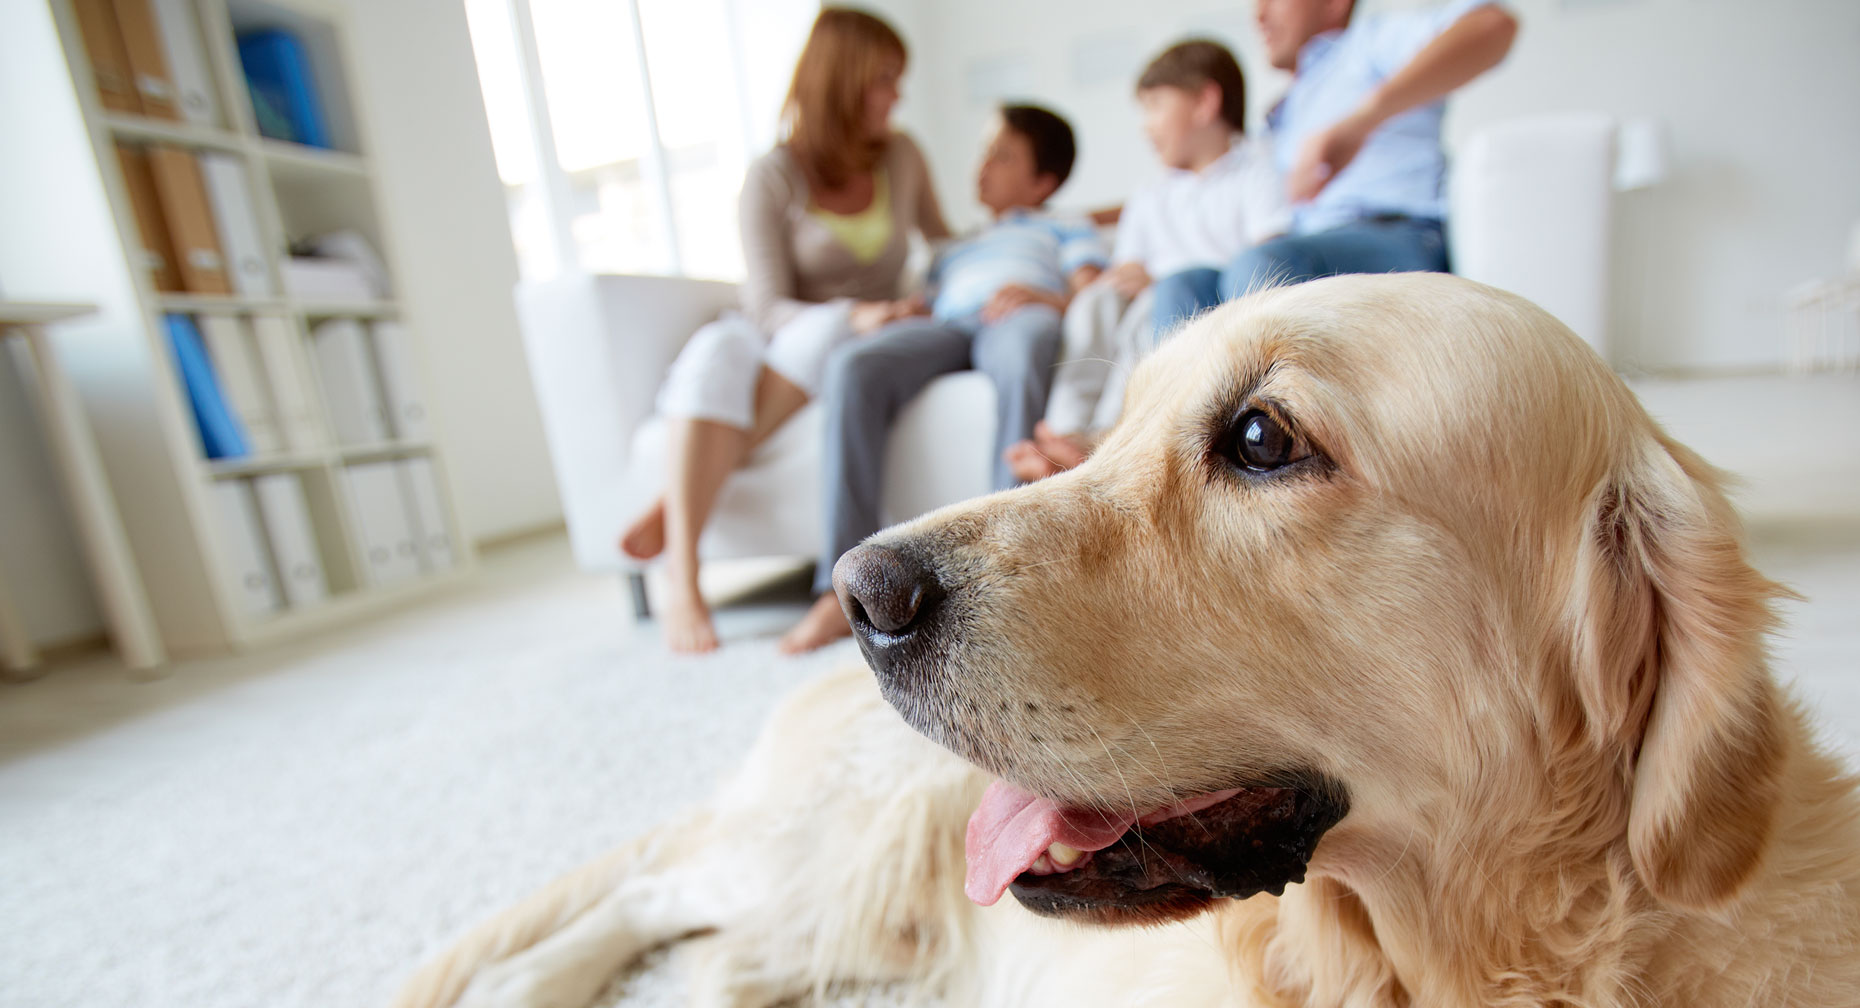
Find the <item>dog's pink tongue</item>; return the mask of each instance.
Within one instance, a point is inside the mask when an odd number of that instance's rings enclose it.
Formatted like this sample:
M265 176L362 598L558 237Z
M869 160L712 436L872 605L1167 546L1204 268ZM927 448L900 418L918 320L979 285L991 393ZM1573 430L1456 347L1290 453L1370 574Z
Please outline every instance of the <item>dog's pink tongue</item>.
M967 873L965 891L973 902L987 907L997 902L1014 878L1029 869L1053 843L1061 843L1082 851L1096 851L1112 845L1136 820L1136 816L1116 816L1096 811L1065 808L999 780L990 786L969 821L966 834Z

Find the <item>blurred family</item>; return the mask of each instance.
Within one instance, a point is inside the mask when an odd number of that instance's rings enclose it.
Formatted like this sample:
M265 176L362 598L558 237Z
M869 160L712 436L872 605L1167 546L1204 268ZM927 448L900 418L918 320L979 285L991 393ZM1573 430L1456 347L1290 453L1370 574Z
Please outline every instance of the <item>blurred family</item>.
M837 557L879 529L879 491L889 430L899 411L936 376L973 368L996 387L996 489L1044 477L1081 463L1122 406L1122 381L1135 360L1194 314L1263 286L1344 273L1447 270L1444 154L1439 140L1446 96L1503 60L1516 32L1516 18L1491 0L1457 0L1437 8L1356 16L1353 0L1256 0L1256 21L1272 66L1292 73L1289 88L1267 116L1264 134L1247 132L1245 75L1229 50L1209 40L1186 40L1157 55L1134 83L1146 134L1164 174L1126 199L1108 252L1093 221L1048 210L1078 155L1072 128L1055 112L1028 103L1002 106L976 177L976 195L992 219L972 235L950 236L921 150L889 123L907 61L904 41L881 19L849 8L823 8L802 51L784 109L785 140L749 166L739 208L746 273L742 310L696 332L670 370L657 403L670 431L664 494L625 529L619 548L638 561L662 555L670 589L659 614L669 647L695 653L718 645L710 614L698 588L698 540L723 483L771 433L816 395L824 401L825 544L816 573L817 602L779 644L788 654L810 650L851 633L829 584ZM909 293L905 273L914 238L936 250L922 291Z

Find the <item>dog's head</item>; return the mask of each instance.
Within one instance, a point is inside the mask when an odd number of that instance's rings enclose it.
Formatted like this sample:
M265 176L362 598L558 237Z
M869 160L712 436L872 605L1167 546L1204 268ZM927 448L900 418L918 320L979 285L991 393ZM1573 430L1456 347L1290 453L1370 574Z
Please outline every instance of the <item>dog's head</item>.
M1745 565L1729 510L1700 461L1662 436L1617 378L1558 322L1523 300L1448 276L1337 278L1263 292L1203 316L1159 349L1132 377L1121 423L1086 465L1059 478L945 509L878 535L840 560L835 584L887 698L916 729L1001 778L970 823L970 896L989 903L1010 887L1032 909L1105 921L1165 919L1303 879L1306 870L1369 871L1419 835L1479 850L1479 830L1504 831L1562 808L1627 850L1646 889L1675 905L1707 906L1728 898L1751 872L1767 842L1781 756L1775 694L1760 657L1770 586Z

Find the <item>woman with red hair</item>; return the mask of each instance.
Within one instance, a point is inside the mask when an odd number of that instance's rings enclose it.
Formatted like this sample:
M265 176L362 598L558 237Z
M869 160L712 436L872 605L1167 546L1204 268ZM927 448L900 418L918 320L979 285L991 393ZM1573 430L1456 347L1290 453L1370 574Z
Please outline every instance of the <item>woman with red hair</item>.
M701 652L717 647L715 630L698 586L697 542L723 483L761 442L815 394L827 353L841 343L922 309L902 291L912 233L932 241L948 236L922 153L911 139L889 125L907 59L903 41L887 23L859 10L829 7L820 11L800 56L783 111L786 139L749 166L738 206L746 268L741 313L700 328L675 361L660 392L659 410L667 419L669 469L663 496L624 530L619 548L639 561L664 553L671 592L659 608L667 643L674 651Z

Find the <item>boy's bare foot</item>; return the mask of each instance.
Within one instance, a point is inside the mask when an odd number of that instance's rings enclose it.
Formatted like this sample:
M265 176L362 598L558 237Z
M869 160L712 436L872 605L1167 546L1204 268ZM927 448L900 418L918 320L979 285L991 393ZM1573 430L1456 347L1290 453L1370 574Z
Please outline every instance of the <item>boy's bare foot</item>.
M835 594L829 591L818 598L799 623L781 638L777 646L782 654L797 655L811 651L837 640L851 635L852 630Z
M665 503L660 499L639 515L625 528L619 540L619 547L623 554L637 561L651 560L663 551L665 543Z
M699 594L674 590L657 615L662 628L667 646L674 652L694 654L715 651L719 644L708 607Z
M1039 450L1043 454L1062 470L1069 470L1083 463L1089 455L1091 445L1080 435L1058 434L1043 420L1036 423L1034 434L1034 441Z
M1089 453L1090 445L1082 435L1063 435L1056 432L1043 420L1036 423L1033 439L1013 443L1004 453L1004 459L1017 478L1029 483L1075 468L1085 460Z
M1014 443L1005 450L1004 457L1010 470L1019 481L1031 483L1063 471L1061 467L1041 452L1035 441L1028 439Z

